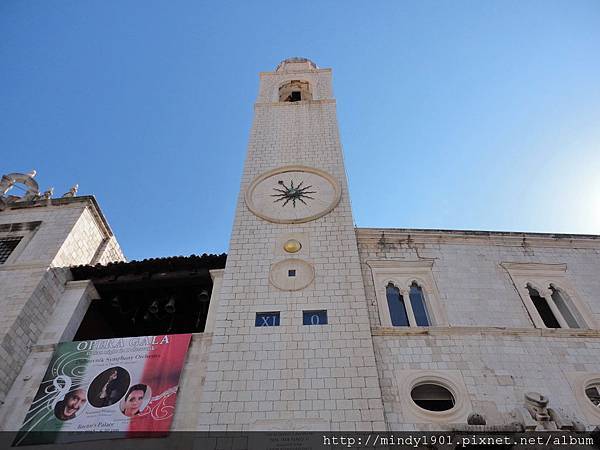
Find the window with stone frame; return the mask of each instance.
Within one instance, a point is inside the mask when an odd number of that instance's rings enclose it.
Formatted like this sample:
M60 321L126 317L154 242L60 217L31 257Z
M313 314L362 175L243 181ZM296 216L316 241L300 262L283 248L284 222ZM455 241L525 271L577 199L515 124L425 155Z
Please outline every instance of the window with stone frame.
M401 398L400 407L403 418L413 423L436 423L440 424L461 423L466 423L469 415L473 410L473 406L461 372L457 370L402 369L394 371L394 382L398 388L397 395Z
M577 371L573 372L568 372L565 374L573 391L573 394L581 411L589 423L594 424L600 424L600 373L596 372L586 372Z
M312 95L308 81L298 80L292 80L286 82L280 86L279 91L279 102L294 102L310 100L312 99Z
M381 326L390 327L448 326L445 313L441 307L435 281L432 270L433 260L404 261L388 260L371 260L367 261L372 273Z
M519 263L513 263L505 262L500 265L506 269L513 282L534 325L539 328L549 328L553 329L562 328L568 329L589 328L596 328L591 312L587 306L578 295L567 274L567 264Z
M589 386L585 388L585 393L587 397L594 406L600 408L600 383L596 383Z
M0 264L4 264L8 259L11 254L15 249L22 239L22 235L17 237L12 237L0 238Z
M33 222L24 222L0 224L0 264L12 264L19 256L27 244L31 239L41 224L40 220Z

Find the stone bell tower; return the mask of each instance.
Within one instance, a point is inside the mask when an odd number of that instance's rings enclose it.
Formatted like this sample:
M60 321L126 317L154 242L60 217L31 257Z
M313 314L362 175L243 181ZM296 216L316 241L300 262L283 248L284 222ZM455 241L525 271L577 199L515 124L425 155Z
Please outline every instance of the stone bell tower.
M306 58L289 58L279 64L274 72L261 72L259 91L226 265L223 276L200 407L198 429L217 430L262 430L291 429L329 430L385 430L382 402L359 259L336 116L336 103L332 93L331 69L321 69Z

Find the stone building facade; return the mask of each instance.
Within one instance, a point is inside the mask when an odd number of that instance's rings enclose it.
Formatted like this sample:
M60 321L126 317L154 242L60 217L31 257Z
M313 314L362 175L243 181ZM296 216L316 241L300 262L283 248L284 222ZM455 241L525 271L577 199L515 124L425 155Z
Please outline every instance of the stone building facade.
M592 429L600 423L600 410L584 392L600 380L600 334L598 327L600 316L600 302L596 292L600 287L599 236L587 236L517 233L391 229L356 229L357 237L387 425L391 429L441 429L451 423L465 423L472 412L484 415L488 425L507 425L523 421L518 410L526 405L525 394L535 392L545 395L559 422L580 422ZM390 326L385 288L391 282L407 292L414 280L422 287L433 326ZM552 285L569 297L568 308L577 318L577 324L555 328L545 326L525 287L530 283L542 291ZM410 390L416 383L428 380L437 382L449 388L456 397L456 407L446 412L424 411L411 401ZM543 295L553 298L547 290Z
M273 72L262 73L226 265L210 267L212 283L205 329L194 334L181 382L174 428L180 430L372 430L593 429L600 424L600 236L403 229L356 229L353 223L332 90L331 71L300 57L283 61ZM72 279L77 271L59 267L122 261L122 255L94 200L88 196L28 203L0 210L0 224L11 224L6 233L26 233L20 244L0 268L2 352L0 426L17 430L27 410L56 342L73 339L92 298L109 302L94 286L94 279Z
M0 381L0 402L4 400L17 375L27 359L33 345L43 342L57 342L63 335L57 332L65 327L59 316L56 323L47 321L53 312L64 312L61 298L75 296L78 302L90 295L90 287L85 283L72 283L68 266L83 264L101 264L125 259L112 232L93 197L66 197L58 199L25 198L4 205L0 215L0 243L3 255L0 266ZM32 177L20 174L11 175L21 175L28 185L38 187ZM84 303L79 306L85 311Z

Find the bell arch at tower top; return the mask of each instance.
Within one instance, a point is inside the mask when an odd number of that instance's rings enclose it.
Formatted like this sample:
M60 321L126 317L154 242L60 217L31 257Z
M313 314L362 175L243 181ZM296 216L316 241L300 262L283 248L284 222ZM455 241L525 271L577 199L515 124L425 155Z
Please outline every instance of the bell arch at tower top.
M260 72L260 78L259 93L257 99L257 104L285 102L286 98L294 91L301 93L301 101L308 100L325 100L332 101L333 94L331 86L331 69L318 68L315 64L309 61L297 61L293 57L293 61L284 60L274 72Z

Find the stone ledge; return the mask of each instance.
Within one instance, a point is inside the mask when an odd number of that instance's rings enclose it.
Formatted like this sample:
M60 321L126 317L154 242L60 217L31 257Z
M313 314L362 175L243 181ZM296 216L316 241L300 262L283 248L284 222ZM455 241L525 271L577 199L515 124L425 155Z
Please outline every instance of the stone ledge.
M50 263L43 261L34 261L30 262L22 262L10 264L6 264L0 265L0 271L8 271L31 270L48 270L50 267Z
M5 212L12 211L17 211L21 209L30 208L64 207L76 208L81 206L81 204L91 208L91 212L98 225L106 237L113 237L113 232L109 225L96 200L95 196L91 195L86 195L84 196L80 196L65 198L56 198L30 201L10 204L8 208L4 210Z
M311 73L323 73L332 72L332 68L315 68L317 69L303 70L304 71L285 72L285 74ZM283 72L271 71L262 71L260 72L259 73L259 77L270 76L275 76L283 74L281 73Z
M315 104L326 104L330 103L335 104L337 100L333 99L318 99L314 100L307 100L295 102L282 102L278 101L274 102L265 102L255 103L255 107L263 107L272 106L283 107L292 105L297 106Z
M463 245L467 244L474 245L490 245L516 247L525 247L576 248L587 248L598 249L600 245L600 235L561 234L555 233L509 232L485 231L453 230L421 229L369 228L355 228L356 237L358 245L382 245L391 244L399 246L406 245L406 249L415 244L426 244L435 245L446 244Z
M371 331L372 336L446 336L469 335L486 335L509 336L530 336L570 338L590 337L595 338L600 338L600 330L592 329L550 329L528 328L481 327L418 327L412 328L404 327L400 328L396 327L373 327Z

